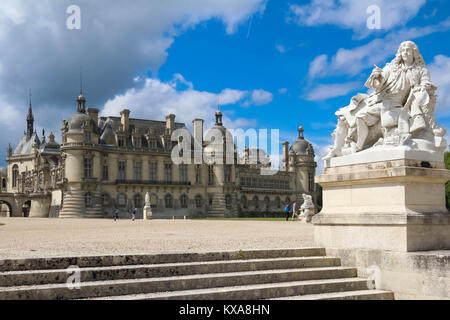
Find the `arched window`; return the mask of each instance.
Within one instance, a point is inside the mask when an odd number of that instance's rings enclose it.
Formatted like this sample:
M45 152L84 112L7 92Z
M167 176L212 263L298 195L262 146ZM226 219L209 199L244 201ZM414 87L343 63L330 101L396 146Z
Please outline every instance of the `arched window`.
M248 207L248 200L246 196L242 196L241 199L242 207L245 209L249 208Z
M275 204L276 208L281 208L281 201L280 197L277 196L275 199Z
M6 180L4 177L2 180L2 189L6 189Z
M158 200L158 198L156 194L152 194L150 197L150 200L151 208L157 208Z
M173 199L171 194L167 194L165 197L165 207L168 208L173 208Z
M19 171L18 166L19 165L14 165L12 171L12 179L13 177L12 184L13 188L16 188L18 184Z
M285 203L288 204L291 202L290 197L286 197Z
M232 205L232 198L230 194L227 194L225 197L225 201L226 207L227 209L231 209Z
M265 210L269 210L270 208L270 201L269 197L265 196L267 197L264 198Z
M201 208L203 205L203 199L201 195L197 195L195 198L195 203L197 208Z
M89 191L87 194L86 192L84 199L85 197L85 207L87 208L92 207L93 202L92 201L92 195Z
M254 196L253 198L253 202L256 210L257 209L259 208L259 200L258 196Z
M101 197L102 205L103 206L109 206L110 200L110 196L108 194L104 193L104 195L103 193Z
M127 196L123 193L119 193L121 194L118 194L117 198L117 202L118 206L124 208L122 207L126 207L127 201Z
M137 194L139 193L135 194L133 200L135 209L136 208L141 208L142 206L142 198L141 194Z
M180 201L181 208L187 208L188 206L188 199L187 195L183 194L182 196L181 194Z

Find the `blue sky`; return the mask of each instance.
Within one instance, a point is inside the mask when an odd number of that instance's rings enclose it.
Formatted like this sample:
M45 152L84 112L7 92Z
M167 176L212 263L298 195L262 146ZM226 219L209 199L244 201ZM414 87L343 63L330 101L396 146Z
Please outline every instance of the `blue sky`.
M0 57L0 96L4 102L3 113L0 117L0 165L4 164L6 143L16 144L24 131L28 88L32 88L36 122L39 131L43 127L58 134L62 118L67 119L76 110L74 99L78 93L77 75L82 65L88 106L99 108L103 114L116 115L124 107L130 108L135 117L163 119L165 114L175 111L178 120L189 124L195 117L202 117L211 125L219 94L227 125L232 128L280 128L281 139L293 142L297 136L297 128L300 123L304 126L306 138L314 143L318 157L322 156L326 147L332 143L330 135L336 122L334 111L348 104L354 94L368 90L363 86L375 63L381 67L394 58L398 45L407 39L416 42L431 72L432 81L440 87L436 116L439 123L449 128L450 79L449 4L445 0L423 1L347 0L277 1L269 0L213 1L193 0L188 6L186 1L136 1L134 8L123 13L127 5L125 1L119 0L112 5L82 1L43 1L48 5L38 10L31 1L7 1L0 3L0 49L7 52L6 57ZM68 31L63 23L68 16L64 9L72 3L80 6L82 14L82 29ZM377 4L381 11L381 30L369 30L366 25L367 6Z

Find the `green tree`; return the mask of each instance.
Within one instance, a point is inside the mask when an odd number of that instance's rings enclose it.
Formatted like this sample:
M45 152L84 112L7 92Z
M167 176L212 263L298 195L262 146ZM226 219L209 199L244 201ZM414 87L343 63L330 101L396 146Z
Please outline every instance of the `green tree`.
M447 182L445 186L446 202L446 206L449 211L450 209L450 181L447 181ZM450 169L450 152L445 152L444 156L445 166L446 169Z

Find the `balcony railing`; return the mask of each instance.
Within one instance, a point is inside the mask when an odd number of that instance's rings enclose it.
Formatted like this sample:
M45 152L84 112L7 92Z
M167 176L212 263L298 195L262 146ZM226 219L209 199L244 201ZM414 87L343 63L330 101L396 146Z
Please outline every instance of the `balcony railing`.
M119 184L138 185L160 185L179 186L190 186L192 182L188 181L164 181L144 180L123 180L117 179L119 180L115 180L115 184Z

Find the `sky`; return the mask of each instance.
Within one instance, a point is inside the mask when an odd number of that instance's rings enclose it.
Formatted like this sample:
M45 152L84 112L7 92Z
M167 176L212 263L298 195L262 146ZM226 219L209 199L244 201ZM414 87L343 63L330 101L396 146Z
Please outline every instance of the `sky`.
M5 165L6 149L9 143L15 148L25 129L30 88L36 128L40 136L43 127L49 135L52 130L59 141L62 119L68 119L76 110L76 99L80 90L80 69L83 76L83 93L87 100L87 107L99 108L101 115L119 116L121 109L131 109L130 117L163 120L168 113L176 113L176 121L185 123L190 129L194 118L204 118L206 128L214 124L214 112L220 102L226 128L279 129L281 141L295 142L299 125L303 124L306 139L314 145L320 173L322 160L332 142L331 134L336 124L335 110L349 104L350 98L359 92L366 93L365 83L375 64L381 67L393 59L401 42L411 40L417 44L431 73L431 80L439 87L436 114L438 124L450 128L450 16L450 4L445 0L311 0L307 1L255 0L136 0L132 1L84 0L0 0L0 167ZM67 21L74 13L66 10L72 5L80 7L80 29L68 29ZM373 5L380 9L379 21L374 19Z

